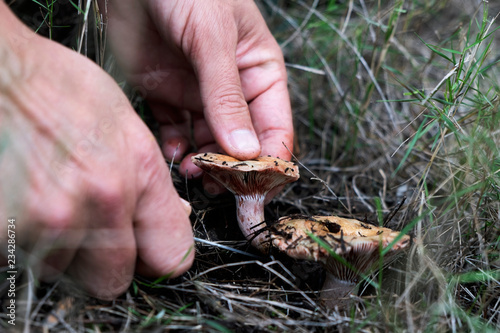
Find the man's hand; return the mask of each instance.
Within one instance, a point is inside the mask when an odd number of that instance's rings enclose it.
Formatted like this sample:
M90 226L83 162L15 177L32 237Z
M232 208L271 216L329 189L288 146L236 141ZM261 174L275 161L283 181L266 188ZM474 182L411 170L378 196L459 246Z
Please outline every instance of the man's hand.
M162 149L167 158L180 160L189 149L192 142L200 152L217 150L215 142L227 153L237 158L248 159L269 154L289 160L290 156L282 142L291 150L293 142L293 131L286 72L281 50L268 29L255 3L249 0L212 0L208 1L190 0L131 0L125 1L109 0L109 35L119 62L126 72L128 81L146 98L161 126ZM202 172L185 157L181 165L181 170L188 170L188 176L198 176ZM191 137L190 117L193 125L193 143Z
M67 270L93 295L105 299L111 299L122 293L129 285L135 270L143 274L177 276L189 268L194 256L192 232L188 216L189 206L181 201L173 186L167 166L153 136L131 107L127 99L113 79L90 61L74 52L31 32L14 17L4 2L0 2L0 233L1 255L6 252L7 222L9 218L16 218L16 245L19 263L22 249L27 252L31 263L38 261L42 276L50 279Z

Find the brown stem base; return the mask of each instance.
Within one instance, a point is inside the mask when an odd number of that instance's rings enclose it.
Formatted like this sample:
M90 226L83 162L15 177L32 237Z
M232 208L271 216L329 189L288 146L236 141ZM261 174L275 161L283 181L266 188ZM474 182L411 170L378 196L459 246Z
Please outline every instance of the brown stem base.
M329 309L333 309L337 308L339 312L343 312L348 311L352 302L350 296L355 288L356 287L356 283L345 281L340 280L334 277L328 272L324 283L323 288L321 292L321 299L322 303L325 307Z

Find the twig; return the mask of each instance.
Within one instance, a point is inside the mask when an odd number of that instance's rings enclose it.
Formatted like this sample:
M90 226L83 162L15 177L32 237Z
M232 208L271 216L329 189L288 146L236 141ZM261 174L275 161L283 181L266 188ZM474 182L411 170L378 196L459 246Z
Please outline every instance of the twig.
M194 236L194 240L197 242L209 245L210 246L216 247L233 252L240 254L257 259L261 260L265 258L240 250L231 247L218 243L199 238L195 237Z

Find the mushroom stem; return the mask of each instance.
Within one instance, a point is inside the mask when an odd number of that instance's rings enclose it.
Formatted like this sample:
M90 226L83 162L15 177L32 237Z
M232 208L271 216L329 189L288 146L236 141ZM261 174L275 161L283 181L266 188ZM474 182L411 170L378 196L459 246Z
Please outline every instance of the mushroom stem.
M348 310L352 302L350 296L355 288L357 283L341 280L337 278L333 275L327 271L326 277L321 292L321 299L325 307L331 309L337 307L339 311Z
M264 226L259 225L265 220L264 213L264 204L265 194L258 194L254 195L235 195L237 202L237 218L239 226L246 239L251 240L251 244L258 249L264 252L267 246L264 245L267 244L266 239L267 233L258 231Z

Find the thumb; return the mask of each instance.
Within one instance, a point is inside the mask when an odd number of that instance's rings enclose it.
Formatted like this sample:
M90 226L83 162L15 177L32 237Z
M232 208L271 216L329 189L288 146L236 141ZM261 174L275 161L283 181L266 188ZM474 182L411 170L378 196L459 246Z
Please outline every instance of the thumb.
M150 166L151 169L158 168L151 171L146 181L147 186L145 191L138 202L134 216L136 240L138 251L137 273L148 276L163 276L176 277L190 268L194 258L194 241L189 216L191 210L188 202L180 198L174 187L167 167L158 150L157 159L159 163L155 166Z
M193 48L188 52L200 84L200 91L204 109L205 119L216 141L225 152L239 159L248 159L255 158L260 154L261 148L259 141L253 126L248 106L242 90L239 73L236 61L236 49L238 38L238 30L232 14L227 9L218 11L211 11L209 17L198 22L203 22L204 26L194 31L203 31L203 36L192 34L193 40L191 44Z

